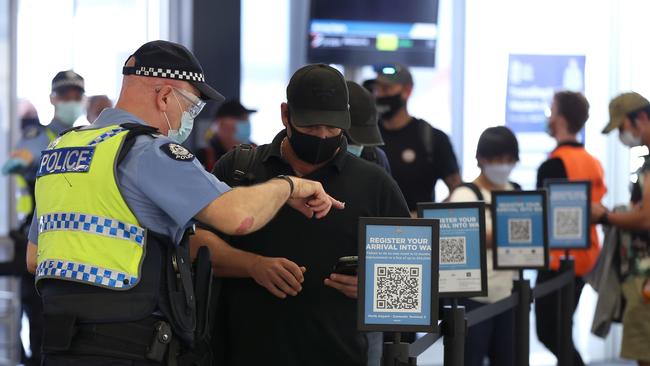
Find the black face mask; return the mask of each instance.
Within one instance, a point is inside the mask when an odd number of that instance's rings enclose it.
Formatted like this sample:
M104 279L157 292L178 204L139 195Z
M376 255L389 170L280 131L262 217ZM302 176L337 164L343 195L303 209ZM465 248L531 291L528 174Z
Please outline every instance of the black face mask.
M294 151L299 158L304 161L313 164L320 164L332 158L335 154L340 145L343 134L342 133L334 137L322 138L302 133L298 131L289 122L289 127L291 131L291 135L288 139L291 146Z
M38 118L34 118L28 117L29 118L25 118L21 119L21 128L24 129L29 127L38 126L40 125L40 122Z
M397 93L397 94L389 96L381 97L376 98L376 102L377 110L383 120L392 118L405 104L405 101L401 98L401 93Z

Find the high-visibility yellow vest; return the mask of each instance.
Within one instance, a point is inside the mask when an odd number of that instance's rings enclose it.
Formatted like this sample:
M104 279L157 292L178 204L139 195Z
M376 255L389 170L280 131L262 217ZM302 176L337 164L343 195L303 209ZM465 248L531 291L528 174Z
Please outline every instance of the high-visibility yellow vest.
M140 224L121 194L116 177L116 160L128 131L119 125L98 129L73 130L55 140L42 154L38 169L35 193L38 218L38 244L36 281L46 278L74 281L116 290L127 290L138 284L146 243L146 231Z
M31 191L29 182L21 175L15 175L15 179L16 189L15 193L16 207L16 212L18 216L19 222L29 215L31 215L34 209L34 199ZM45 132L47 135L50 142L54 141L56 138L56 134L49 129L45 127Z

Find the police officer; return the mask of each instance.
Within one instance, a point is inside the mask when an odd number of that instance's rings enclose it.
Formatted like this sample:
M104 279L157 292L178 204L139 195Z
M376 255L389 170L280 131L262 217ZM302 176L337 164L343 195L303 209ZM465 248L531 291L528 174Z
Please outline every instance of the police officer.
M347 148L348 152L356 156L379 165L386 170L389 175L391 174L390 165L385 153L378 146L385 145L379 130L377 112L373 96L363 87L352 81L346 81L349 93L350 118L351 122L350 128L346 131L346 135L349 141Z
M16 254L25 252L27 231L32 218L34 207L34 190L38 159L42 150L60 133L70 128L74 122L83 112L84 79L72 70L58 72L52 80L50 100L55 109L54 117L48 126L42 126L33 107L31 112L27 112L21 119L21 137L10 157L4 164L1 173L14 175L16 183L16 211L19 221L19 227L10 233L14 241ZM33 286L34 276L26 271L21 259L21 299L22 307L29 320L31 357L24 362L29 365L41 365L40 354L42 332L42 308L41 301Z
M29 222L33 208L33 198L32 194L35 181L38 159L42 150L62 132L70 128L77 118L83 113L84 79L78 74L71 70L58 72L52 80L50 100L55 109L54 117L47 127L43 127L39 122L35 110L21 120L21 138L7 161L3 164L2 173L15 175L17 180L17 189L20 194L16 202L17 213L20 219L25 219Z
M35 218L30 229L27 259L28 267L36 273L36 285L43 299L44 311L43 365L136 365L190 363L196 355L192 352L198 307L192 282L187 237L194 219L228 234L241 235L253 232L265 225L285 203L311 218L323 218L332 207L343 208L343 204L328 196L319 183L293 177L281 176L266 183L244 188L232 189L205 172L192 153L180 145L191 132L193 121L208 99L220 101L224 98L207 84L199 61L183 46L168 41L152 41L141 46L124 64L122 90L115 109L105 109L92 125L70 131L51 143L41 156L37 173Z

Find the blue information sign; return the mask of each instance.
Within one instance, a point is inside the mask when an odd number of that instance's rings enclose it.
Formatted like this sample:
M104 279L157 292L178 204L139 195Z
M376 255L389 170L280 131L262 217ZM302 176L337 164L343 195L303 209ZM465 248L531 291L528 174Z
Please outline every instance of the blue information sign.
M515 132L535 132L544 133L553 96L556 91L565 90L584 92L584 82L585 56L575 55L532 55L510 54L509 59L508 79L506 97L506 125Z
M493 232L495 249L493 253L494 257L494 268L499 269L547 268L548 260L546 202L546 191L500 191L492 193Z
M589 181L546 180L545 184L548 193L548 227L549 249L588 249L591 244L590 209L591 209L591 185Z
M439 266L439 289L440 297L464 297L487 296L487 289L485 235L485 218L483 202L469 202L465 203L418 203L418 217L438 219L440 223Z
M434 332L437 326L438 299L437 295L438 273L438 249L439 229L437 220L412 219L360 218L359 283L359 330Z

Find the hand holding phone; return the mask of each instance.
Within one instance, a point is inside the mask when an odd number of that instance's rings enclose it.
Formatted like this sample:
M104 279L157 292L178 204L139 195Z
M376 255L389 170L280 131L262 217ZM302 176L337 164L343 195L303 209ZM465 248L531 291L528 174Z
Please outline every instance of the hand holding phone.
M337 262L333 269L333 273L353 276L357 275L358 256L347 256L343 257L340 257Z

